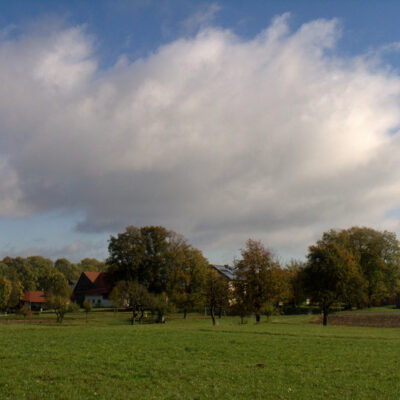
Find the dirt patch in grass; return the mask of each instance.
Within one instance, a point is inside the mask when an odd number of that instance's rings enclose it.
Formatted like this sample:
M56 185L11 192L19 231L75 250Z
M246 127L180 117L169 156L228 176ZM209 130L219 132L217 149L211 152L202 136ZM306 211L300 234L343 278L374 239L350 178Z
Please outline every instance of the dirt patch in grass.
M372 327L395 328L400 327L400 313L394 312L392 313L356 313L352 314L330 315L328 318L328 325L360 326L363 327ZM322 324L322 316L318 319L312 323Z

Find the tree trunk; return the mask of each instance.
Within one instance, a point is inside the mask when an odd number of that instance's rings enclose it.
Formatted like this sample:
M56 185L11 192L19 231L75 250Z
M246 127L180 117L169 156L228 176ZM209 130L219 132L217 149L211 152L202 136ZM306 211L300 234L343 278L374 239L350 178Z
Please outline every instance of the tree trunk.
M184 309L184 318L186 321L187 317L187 311L188 310Z
M215 311L213 306L211 306L210 309L210 313L212 320L213 326L217 325L216 324L215 315Z
M256 313L255 317L256 315L256 322L259 323L260 321L260 314L258 313Z
M141 325L142 321L144 314L144 310L141 310L141 313L139 318L139 322Z
M323 312L323 326L327 326L328 322L328 310L324 309Z
M219 309L219 311L218 318L221 319L222 318L222 314L223 310L221 306Z
M134 310L132 313L132 315L131 324L134 325L135 323L135 319L136 315L134 314L136 314Z

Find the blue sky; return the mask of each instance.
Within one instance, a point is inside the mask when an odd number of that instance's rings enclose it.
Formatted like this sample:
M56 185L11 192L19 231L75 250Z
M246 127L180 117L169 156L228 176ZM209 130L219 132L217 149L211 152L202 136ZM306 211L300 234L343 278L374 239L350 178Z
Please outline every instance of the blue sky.
M400 172L398 161L400 30L398 19L400 3L396 1L230 1L210 2L192 1L22 1L0 1L0 73L7 84L0 93L0 179L0 256L40 254L53 258L66 257L76 261L84 257L106 258L108 238L128 225L161 224L182 233L214 263L230 263L248 236L259 239L284 259L302 256L324 230L358 224L400 232L398 179Z

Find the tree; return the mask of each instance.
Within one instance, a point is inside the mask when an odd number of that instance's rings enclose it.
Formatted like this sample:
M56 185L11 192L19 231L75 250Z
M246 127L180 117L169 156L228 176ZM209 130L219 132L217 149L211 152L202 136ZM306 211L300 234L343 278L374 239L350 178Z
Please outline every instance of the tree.
M10 270L13 275L17 277L20 281L23 287L23 291L32 290L37 290L37 281L38 275L36 270L29 263L26 259L19 257L13 258L9 257L5 257L2 261L2 263L6 264Z
M78 277L81 272L88 271L97 272L101 272L105 270L106 265L104 261L100 261L94 258L84 258L79 262L77 266L78 272Z
M114 287L110 295L110 299L116 307L123 307L130 308L132 312L132 318L131 320L133 326L137 318L141 321L143 317L144 313L146 309L151 309L153 303L153 299L144 285L142 285L135 281L119 281Z
M60 258L55 261L55 269L59 272L63 274L65 278L69 281L74 281L78 279L80 275L81 272L77 265L70 262L68 259L64 258Z
M356 302L358 306L365 304L370 306L375 302L380 302L389 297L394 297L400 289L400 246L395 234L390 232L385 231L381 232L367 227L352 227L348 229L338 230L331 230L323 234L322 241L337 244L344 247L352 253L354 259L361 268L361 272L365 281L365 289L364 293Z
M165 323L165 316L171 309L170 302L169 304L168 300L165 295L161 294L162 295L157 295L153 296L151 307L153 311L157 314L157 318L156 321L158 323Z
M174 234L162 227L154 226L138 228L129 225L125 232L121 233L116 237L111 236L109 243L109 256L107 260L108 265L107 274L109 281L113 284L119 281L136 281L140 284L145 286L149 291L156 293L161 293L167 290L168 270L170 265L168 256L171 240Z
M11 281L11 293L8 301L7 308L8 310L17 309L19 305L24 292L23 291L23 287L21 282L17 279Z
M46 293L46 301L48 309L53 309L56 315L56 322L62 324L65 314L71 312L75 311L77 309L77 305L71 302L70 299L71 291L69 287L66 287L64 291L59 291L58 293L50 292Z
M68 283L64 275L60 272L52 268L46 275L39 277L38 281L38 285L39 289L45 292L50 292L54 294L62 293L62 294L66 292L68 287Z
M244 322L244 318L250 314L252 308L249 302L249 299L247 295L247 282L243 279L234 281L234 292L232 304L231 308L232 312L240 316L242 325Z
M23 315L25 321L26 317L30 317L32 314L31 308L29 304L28 303L24 303L22 307L18 310L17 309L17 313Z
M215 320L216 310L225 306L229 301L230 291L228 282L219 274L214 270L210 268L207 272L206 279L206 283L204 293L205 304L209 311L211 316L213 325L216 326L216 318Z
M6 308L8 310L13 309L17 309L20 303L20 300L23 294L23 287L18 275L17 271L13 268L2 262L0 262L0 276L7 279L11 284L11 291Z
M88 320L88 313L92 311L92 305L91 301L86 299L83 303L82 306L84 309L86 316L86 323Z
M279 284L279 278L277 272L279 268L278 262L274 260L270 252L264 248L261 242L249 239L246 243L246 247L240 251L242 258L235 263L235 278L233 284L236 292L240 293L243 298L240 300L247 310L255 313L256 321L259 323L262 309L274 304L278 299L280 289Z
M396 293L400 288L399 282L400 274L400 246L395 234L390 232L385 231L381 232L370 228L362 227L353 227L347 230L350 246L353 253L361 268L362 273L366 281L367 305L370 306L374 302L389 297L394 297Z
M200 251L190 246L182 236L161 226L147 226L139 228L130 226L124 232L119 234L115 237L111 236L109 243L109 256L107 260L108 269L105 274L112 287L119 281L135 281L145 287L151 293L156 294L167 293L168 297L186 314L190 310L196 307L200 303L202 286L204 280L205 272L208 268L208 262L202 255Z
M297 307L306 300L306 296L304 292L303 275L303 271L306 265L305 263L300 261L292 260L287 267L285 271L286 273L286 277L289 283L289 289L288 302L295 308Z
M200 251L183 242L175 242L171 243L170 257L172 261L169 273L168 285L167 290L172 301L183 314L185 320L188 312L197 309L202 303L202 293L204 286L207 272L209 268L209 264Z
M0 310L3 311L6 309L8 304L12 289L12 287L11 283L8 279L4 277L0 277Z
M54 268L53 262L49 259L41 256L31 256L26 258L26 262L36 271L40 271L41 269L46 270L50 268Z
M323 325L327 325L328 321L328 315L335 304L350 302L359 297L365 285L360 269L351 252L342 245L322 239L315 245L309 247L308 262L303 272L304 276L304 286L306 294L310 297L312 302L318 303L323 314Z

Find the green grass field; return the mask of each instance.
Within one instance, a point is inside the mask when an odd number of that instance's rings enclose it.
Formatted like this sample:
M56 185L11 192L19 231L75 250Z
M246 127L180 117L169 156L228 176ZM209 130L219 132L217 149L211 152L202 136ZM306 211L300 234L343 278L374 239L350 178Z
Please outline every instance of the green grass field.
M62 325L55 325L52 313L31 317L36 323L0 323L0 399L238 399L400 399L400 329L392 329L322 326L309 323L310 316L280 317L256 325L252 319L242 326L237 318L223 318L217 327L212 327L210 320L198 317L184 321L180 318L169 319L165 325L149 324L129 326L127 313L97 312L89 313L89 322L85 323L83 312L68 315ZM0 317L4 322L8 317Z

